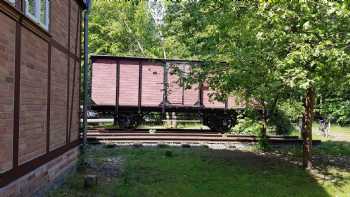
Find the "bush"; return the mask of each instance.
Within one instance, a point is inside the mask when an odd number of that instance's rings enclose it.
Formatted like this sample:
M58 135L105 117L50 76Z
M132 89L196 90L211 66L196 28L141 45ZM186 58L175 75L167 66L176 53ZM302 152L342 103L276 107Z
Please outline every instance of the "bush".
M294 101L287 101L279 103L278 108L279 111L284 113L282 114L287 117L291 122L297 123L302 116L304 109L302 102Z
M267 136L265 136L261 135L261 133L257 136L259 136L257 146L258 150L265 151L267 151L271 149L271 147L269 143L268 144L268 140Z
M304 108L302 103L297 101L289 100L286 101L282 101L282 102L278 104L277 108L274 112L270 114L269 121L268 126L269 124L269 132L272 133L279 135L287 135L291 133L295 129L292 122L297 123L302 116L302 115Z
M290 118L285 112L280 110L276 110L276 112L272 113L270 116L269 122L268 123L269 127L268 129L270 133L273 133L279 135L287 135L291 133L294 129L294 127Z
M241 134L256 135L258 135L260 132L262 128L261 124L254 118L250 117L244 117L243 113L237 116L237 124L232 129L233 132Z
M232 128L232 132L241 134L252 135L259 135L261 134L262 124L260 115L258 113L249 111L245 111L245 112L238 115L237 118L237 124ZM276 110L276 112L272 113L269 114L268 127L268 133L271 133L279 135L287 135L291 133L294 129L290 116L286 115L288 114L281 110Z

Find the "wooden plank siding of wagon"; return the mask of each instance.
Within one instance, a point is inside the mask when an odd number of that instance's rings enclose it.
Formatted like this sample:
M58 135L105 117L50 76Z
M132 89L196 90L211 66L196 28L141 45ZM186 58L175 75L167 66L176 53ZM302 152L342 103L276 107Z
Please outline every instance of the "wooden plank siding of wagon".
M118 117L119 117L119 103L120 87L119 89L120 85L120 63L118 60L116 63L116 86L115 84L116 88L116 92L115 103L114 122L114 125L116 125Z
M121 62L120 60L120 101L119 105L122 106L129 106L133 107L136 112L138 108L138 106L137 108L139 101L139 72L140 74L139 68L140 70L139 62L137 61L122 60Z
M209 95L212 91L204 85L200 84L189 90L185 89L174 82L177 77L170 76L170 64L175 64L184 65L189 68L193 66L200 65L201 61L171 60L131 57L107 56L96 55L91 57L93 68L93 73L103 72L97 69L105 69L100 64L105 63L106 67L118 67L115 72L116 77L110 80L111 76L98 76L93 74L92 81L92 98L95 103L93 109L114 111L115 117L122 112L131 111L141 113L151 111L158 111L164 113L169 111L186 112L196 112L201 113L213 111L225 111L229 109L239 108L239 103L233 102L234 98L229 98L226 102L210 101ZM102 82L104 87L93 84ZM108 85L109 81L113 81L113 86ZM108 91L113 91L115 94L109 94ZM111 102L112 96L114 102ZM177 89L173 90L176 85Z

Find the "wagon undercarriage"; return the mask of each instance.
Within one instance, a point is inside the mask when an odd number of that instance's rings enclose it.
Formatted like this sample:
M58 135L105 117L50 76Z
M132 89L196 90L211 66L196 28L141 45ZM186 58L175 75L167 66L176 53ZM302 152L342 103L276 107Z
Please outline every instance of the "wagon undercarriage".
M162 107L147 107L139 109L131 106L123 107L119 107L119 112L115 111L116 106L92 106L92 110L99 112L101 117L108 117L114 119L114 124L119 126L119 128L133 129L150 119L150 114L154 113L162 118L160 119L165 119L165 114L162 113ZM202 124L208 126L211 130L223 132L228 131L236 124L237 116L237 110L212 109L195 107L171 107L167 108L165 113L171 113L173 112L181 114L189 114L198 118Z

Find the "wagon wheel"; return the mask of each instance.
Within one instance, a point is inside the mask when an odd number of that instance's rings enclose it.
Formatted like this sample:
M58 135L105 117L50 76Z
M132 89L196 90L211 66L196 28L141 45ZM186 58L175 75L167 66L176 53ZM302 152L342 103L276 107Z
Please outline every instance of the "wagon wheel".
M133 129L137 128L137 126L141 124L142 120L142 116L138 114L134 114L122 113L124 114L120 114L118 118L118 124L120 128L125 129Z
M204 124L210 128L212 130L222 132L227 132L236 124L237 118L237 114L234 112L229 112L231 113L221 114L214 113L206 114L204 116Z

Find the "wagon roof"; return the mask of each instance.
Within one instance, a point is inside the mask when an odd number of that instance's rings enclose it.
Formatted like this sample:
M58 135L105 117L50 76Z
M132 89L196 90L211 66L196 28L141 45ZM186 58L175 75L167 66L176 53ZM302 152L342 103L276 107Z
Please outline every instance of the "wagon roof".
M103 55L91 55L91 61L93 62L97 60L109 59L110 60L132 60L141 61L160 62L167 62L192 63L202 63L205 61L193 60L175 59L168 59L156 58L140 57L122 56Z

